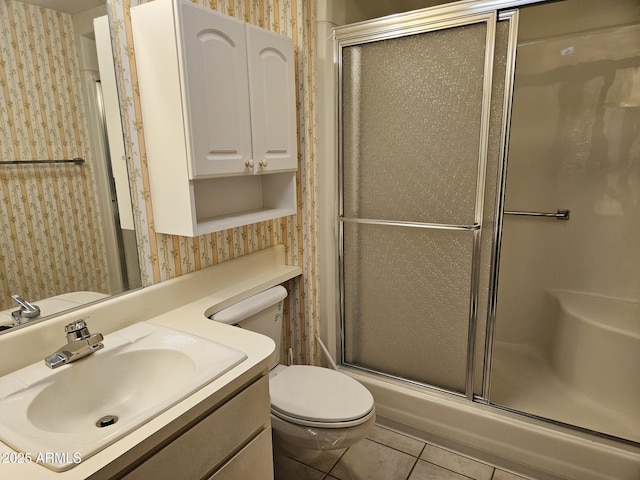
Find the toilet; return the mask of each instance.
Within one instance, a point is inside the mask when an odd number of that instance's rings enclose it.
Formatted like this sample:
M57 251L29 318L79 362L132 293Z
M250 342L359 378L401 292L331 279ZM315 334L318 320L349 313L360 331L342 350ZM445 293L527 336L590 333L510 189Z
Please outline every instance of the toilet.
M344 449L365 438L375 423L375 408L372 395L364 386L352 378L340 372L322 367L297 365L287 366L279 365L282 330L282 304L288 293L283 286L276 286L237 303L212 315L211 319L266 335L275 342L276 348L270 359L269 386L271 398L271 420L275 450L302 460L308 460L316 457L326 450Z

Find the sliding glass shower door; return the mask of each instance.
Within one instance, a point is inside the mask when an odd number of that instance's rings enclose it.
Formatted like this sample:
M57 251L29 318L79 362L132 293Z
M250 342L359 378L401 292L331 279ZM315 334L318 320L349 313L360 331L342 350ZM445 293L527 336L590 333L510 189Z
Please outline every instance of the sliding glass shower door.
M344 32L339 39L341 114L340 196L339 217L343 360L347 365L469 396L473 394L473 364L480 278L480 260L490 115L496 17L494 12L431 23L412 19L388 32L377 28Z
M640 216L640 9L638 3L624 0L591 1L571 0L521 10L501 241L490 399L494 404L536 416L640 443Z

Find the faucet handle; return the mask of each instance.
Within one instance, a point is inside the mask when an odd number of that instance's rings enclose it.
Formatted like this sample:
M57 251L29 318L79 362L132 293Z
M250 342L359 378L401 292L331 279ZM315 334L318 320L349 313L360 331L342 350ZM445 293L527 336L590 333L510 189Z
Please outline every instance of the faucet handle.
M70 323L65 326L65 333L71 333L87 328L86 319L87 317L74 321Z
M20 305L20 315L25 318L31 318L36 317L40 315L40 310L38 306L34 305L27 301L23 299L20 295L15 294L11 296L13 300Z
M89 317L85 317L70 323L65 326L65 330L67 341L70 342L77 340L83 340L91 336L85 320Z

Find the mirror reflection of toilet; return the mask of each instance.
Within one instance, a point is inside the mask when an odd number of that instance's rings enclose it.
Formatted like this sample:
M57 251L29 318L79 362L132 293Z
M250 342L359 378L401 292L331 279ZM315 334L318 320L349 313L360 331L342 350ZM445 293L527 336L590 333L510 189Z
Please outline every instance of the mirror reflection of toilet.
M241 327L270 337L275 342L276 347L269 364L270 371L271 419L274 441L274 448L283 450L286 454L299 459L310 459L319 455L322 451L347 448L365 438L375 424L375 406L371 393L360 383L343 373L322 367L297 365L287 366L279 365L283 324L282 319L282 304L288 293L283 286L276 286L237 303L211 316L213 320Z

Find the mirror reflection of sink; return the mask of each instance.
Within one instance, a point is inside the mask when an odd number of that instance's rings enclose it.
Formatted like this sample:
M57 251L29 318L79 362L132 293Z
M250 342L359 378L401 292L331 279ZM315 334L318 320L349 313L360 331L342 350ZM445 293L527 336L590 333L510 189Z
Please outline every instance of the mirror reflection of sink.
M54 452L58 456L51 456L46 466L57 471L69 470L80 459L84 459L99 451L208 383L244 360L247 356L239 351L200 337L146 322L142 322L105 336L103 349L85 358L53 370L39 362L0 378L0 439L17 450L31 455L35 462L37 453Z
M31 320L36 320L84 305L92 303L105 298L109 296L103 293L88 291L76 291L57 295L52 297L41 299L27 298L30 303L35 304L40 310L40 315ZM0 331L11 328L15 325L11 314L19 308L15 303L12 307L6 310L0 311ZM25 325L30 325L30 322L26 322Z

